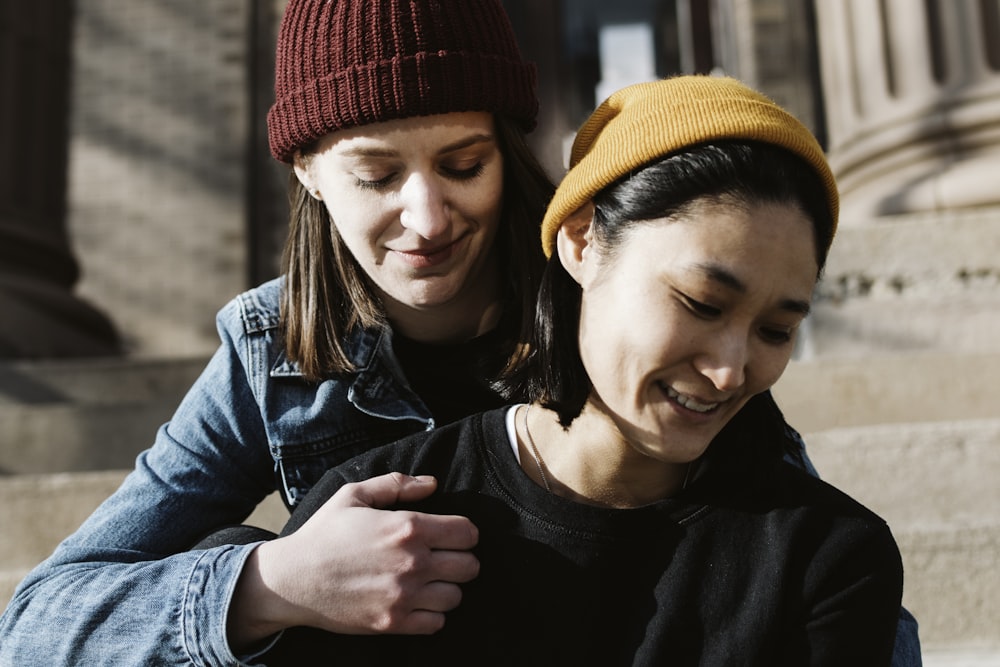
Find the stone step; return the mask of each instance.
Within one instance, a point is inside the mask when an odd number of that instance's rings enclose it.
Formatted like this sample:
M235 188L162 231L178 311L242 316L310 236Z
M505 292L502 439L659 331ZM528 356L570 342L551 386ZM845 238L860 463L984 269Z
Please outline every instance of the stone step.
M858 359L846 358L793 361L773 389L774 396L789 422L801 432L819 431L841 427L897 423L1000 418L1000 392L995 379L1000 376L1000 352L965 353L919 352Z
M868 359L905 352L942 351L949 353L1000 352L1000 337L994 335L1000 323L1000 208L994 207L884 217L859 224L841 224L801 338L805 352L812 356Z
M0 543L0 605L5 606L16 586L28 571L49 555L61 540L76 530L83 521L110 495L118 488L127 473L124 469L110 471L40 474L0 477L0 505L5 509L0 515L0 533L4 538ZM279 531L287 518L288 512L277 495L273 494L262 502L246 523Z
M904 557L906 576L904 602L921 623L921 638L930 646L961 642L972 645L983 644L1000 649L1000 526L1000 418L976 420L877 425L834 429L805 434L809 455L824 478L883 516L892 528Z
M131 468L138 453L152 444L157 428L171 417L181 399L204 367L206 358L161 360L109 359L38 362L0 362L0 474L15 474Z
M922 647L922 667L1000 667L1000 650L989 646L963 645L940 647Z
M87 405L131 404L162 400L168 395L183 394L208 362L206 357L158 359L153 358L111 357L103 358L33 361L0 361L0 404L48 405L69 403Z

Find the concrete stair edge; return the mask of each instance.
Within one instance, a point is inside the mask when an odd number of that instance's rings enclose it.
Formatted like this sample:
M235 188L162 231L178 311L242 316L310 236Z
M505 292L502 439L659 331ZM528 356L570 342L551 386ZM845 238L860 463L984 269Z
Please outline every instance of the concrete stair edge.
M832 358L804 359L792 361L772 391L787 420L801 432L816 432L844 426L910 423L914 422L967 420L999 417L995 378L1000 376L1000 352L955 353L911 352L868 358Z

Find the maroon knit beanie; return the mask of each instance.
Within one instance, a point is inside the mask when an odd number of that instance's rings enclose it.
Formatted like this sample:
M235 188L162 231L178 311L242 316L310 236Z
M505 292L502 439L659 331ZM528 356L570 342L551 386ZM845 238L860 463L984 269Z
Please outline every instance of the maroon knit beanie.
M276 58L275 101L267 116L271 154L281 162L291 162L295 151L334 131L393 119L462 111L488 111L512 117L528 131L534 127L538 104L535 92L536 76L534 65L522 61L513 31L500 0L289 0L279 32Z

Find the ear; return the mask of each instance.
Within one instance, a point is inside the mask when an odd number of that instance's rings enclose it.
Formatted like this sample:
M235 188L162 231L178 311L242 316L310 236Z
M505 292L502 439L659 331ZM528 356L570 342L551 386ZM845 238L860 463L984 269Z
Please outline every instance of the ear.
M322 201L322 195L318 188L312 173L310 160L302 156L301 152L296 151L293 158L293 166L294 172L298 180L313 198Z
M562 224L557 232L556 247L559 258L564 267L577 283L583 285L585 264L591 253L591 225L594 213L593 203L588 201L568 217Z

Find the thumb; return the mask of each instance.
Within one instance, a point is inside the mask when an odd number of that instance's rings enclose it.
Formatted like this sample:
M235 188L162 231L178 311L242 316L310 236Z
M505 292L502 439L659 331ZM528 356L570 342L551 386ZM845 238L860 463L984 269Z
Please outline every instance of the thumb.
M363 506L379 509L393 506L400 503L419 501L430 496L436 490L437 482L433 476L426 475L412 476L397 472L393 472L359 482L347 485L341 489L344 503L353 506Z

